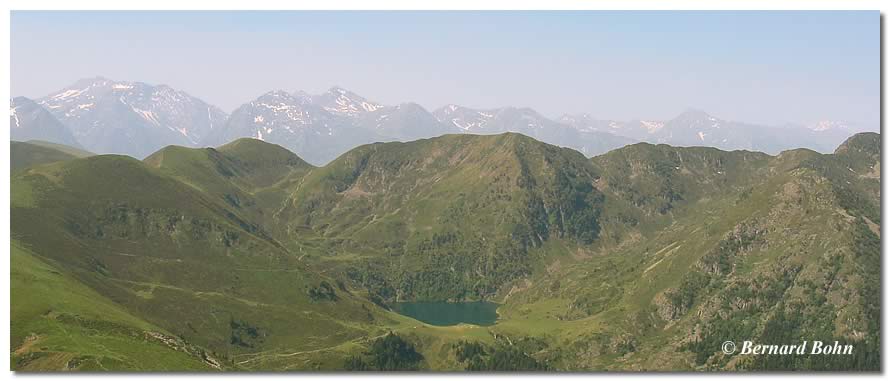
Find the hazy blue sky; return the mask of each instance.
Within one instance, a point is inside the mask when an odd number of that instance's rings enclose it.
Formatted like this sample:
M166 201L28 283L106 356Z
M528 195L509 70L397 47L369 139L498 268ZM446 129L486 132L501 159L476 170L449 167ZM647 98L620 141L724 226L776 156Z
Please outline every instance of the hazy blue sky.
M529 106L549 116L582 112L609 119L668 119L688 108L699 108L721 118L770 124L801 123L827 119L878 125L880 108L879 12L287 12L12 12L11 58L12 94L39 98L85 77L100 75L114 79L171 85L229 111L272 89L318 93L336 84L377 101L391 104L413 100L431 110L452 102L472 107Z

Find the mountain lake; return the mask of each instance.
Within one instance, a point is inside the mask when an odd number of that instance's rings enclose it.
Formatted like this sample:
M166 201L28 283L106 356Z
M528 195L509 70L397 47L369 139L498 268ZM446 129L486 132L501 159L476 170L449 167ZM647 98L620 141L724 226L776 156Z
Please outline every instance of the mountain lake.
M465 323L483 326L489 326L495 324L498 316L496 311L499 305L491 302L475 302L402 302L393 304L393 310L402 315L408 316L428 324L438 326L450 326Z

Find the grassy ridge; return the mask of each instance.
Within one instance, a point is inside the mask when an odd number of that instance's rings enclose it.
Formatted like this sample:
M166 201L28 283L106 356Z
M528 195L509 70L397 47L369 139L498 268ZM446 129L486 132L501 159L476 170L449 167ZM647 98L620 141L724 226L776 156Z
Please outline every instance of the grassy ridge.
M49 163L69 160L81 157L86 157L91 155L90 153L73 148L51 143L36 141L22 142L12 141L10 144L10 153L11 173L15 173L31 166Z
M337 290L338 299L330 301L311 301L310 291L326 279L300 262L299 257L289 253L253 223L246 220L226 204L133 159L106 155L35 167L13 178L14 194L29 193L28 197L15 195L11 213L16 223L12 230L13 237L29 244L32 249L68 270L73 277L132 312L190 342L203 347L214 356L237 366L235 356L281 347L321 348L364 335L375 327L375 314L383 314L379 308L343 290Z
M592 159L514 133L491 136L453 135L407 143L377 143L356 148L324 167L314 168L282 148L246 138L214 150L168 147L141 161L109 155L31 166L12 177L12 237L80 283L142 320L204 350L229 369L342 369L349 359L366 358L391 330L422 355L410 366L425 369L497 369L514 366L538 369L595 370L826 369L875 370L877 356L817 360L801 358L779 363L760 357L722 356L719 346L725 339L770 341L815 338L853 342L866 353L878 353L880 205L880 135L855 135L830 156L800 149L773 156L752 152L637 144ZM470 300L493 299L503 303L496 326L431 327L385 310L395 300ZM29 336L14 325L14 335Z

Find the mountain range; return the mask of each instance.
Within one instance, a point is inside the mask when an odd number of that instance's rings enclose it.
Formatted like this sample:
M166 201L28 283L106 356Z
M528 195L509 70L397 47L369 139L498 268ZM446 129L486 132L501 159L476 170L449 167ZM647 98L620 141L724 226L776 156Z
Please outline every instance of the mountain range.
M146 155L143 160L123 155L90 153L44 143L13 142L11 188L11 367L17 371L78 370L564 370L633 371L779 370L880 370L881 214L881 135L872 132L853 135L828 154L800 148L773 155L751 151L636 143L592 157L515 132L496 133L504 124L534 129L556 128L529 110L472 111L448 106L436 128L488 129L483 135L456 133L404 142L378 142L354 146L321 167L271 140L272 136L304 124L303 139L325 136L325 129L352 128L374 135L408 133L383 122L390 118L423 121L415 106L382 106L336 89L323 96L270 92L231 116L224 126L215 125L206 136L248 124L265 140L241 138L208 149L171 144ZM399 302L462 302L479 300L498 302L495 325L435 326L393 311ZM777 344L816 340L854 346L854 355L745 355L723 352L725 340ZM201 135L188 129L181 137Z
M312 95L303 92L271 91L239 107L229 114L193 96L165 85L156 86L138 82L118 81L97 77L81 80L50 95L33 101L20 96L11 101L12 139L22 141L34 139L80 147L99 154L113 153L142 158L168 145L195 147L217 146L241 137L251 137L282 145L313 165L324 165L358 145L376 142L409 141L455 133L478 134L520 133L550 144L574 149L590 157L637 142L683 146L706 146L729 150L741 149L776 154L784 150L803 147L827 154L845 139L864 128L833 122L823 122L811 127L789 126L773 127L721 120L702 111L690 110L668 121L635 121L625 122L596 119L588 115L565 115L556 119L550 119L529 108L506 107L494 109L475 109L452 104L430 112L414 102L386 106L336 86L322 94Z
M51 95L35 100L66 126L85 149L98 153L118 153L142 157L164 146L171 144L195 146L211 131L225 122L226 114L217 108L187 94L164 85L154 86L139 82L114 81L100 77L81 80Z
M585 131L609 133L644 142L677 146L703 146L719 148L725 150L746 150L777 154L782 151L798 147L808 148L825 153L830 152L848 137L864 130L847 124L824 121L812 126L789 125L777 127L722 120L710 115L703 111L691 109L668 121L645 121L641 120L626 122L595 119L588 114L576 115L564 115L557 120L578 130Z

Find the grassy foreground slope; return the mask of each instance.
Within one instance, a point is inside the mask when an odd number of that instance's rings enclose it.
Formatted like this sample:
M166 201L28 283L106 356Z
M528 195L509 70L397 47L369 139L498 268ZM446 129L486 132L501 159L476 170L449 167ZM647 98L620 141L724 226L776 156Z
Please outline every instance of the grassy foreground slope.
M205 349L208 354L230 367L251 366L239 361L269 350L311 350L334 346L378 331L380 315L388 314L372 303L353 295L334 280L313 271L255 224L244 218L239 210L131 158L112 155L102 155L32 167L12 178L12 237L28 247L30 251L61 268L74 279L121 306L130 313L166 330L184 342ZM14 333L14 346L20 346L29 332Z
M107 155L32 166L12 177L12 236L31 253L130 314L216 359L227 369L360 369L371 365L404 363L382 357L402 353L412 369L645 370L827 369L872 370L880 368L880 135L856 134L829 156L799 149L772 156L751 152L636 144L593 158L514 134L488 136L455 135L404 143L379 143L358 147L323 167L314 168L280 147L245 138L216 149L165 148L141 162L126 157ZM480 300L501 302L496 326L432 327L387 311L388 303L405 300ZM719 346L726 340L784 344L806 339L854 344L855 356L726 356ZM13 326L13 347L19 348L30 333Z
M174 370L211 370L220 367L198 349L186 345L159 328L127 312L120 306L97 293L38 257L20 243L13 240L11 250L11 343L11 362L14 369L25 371L102 370L140 370L151 371Z

